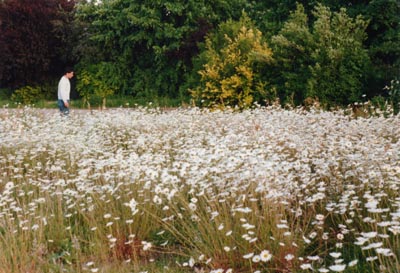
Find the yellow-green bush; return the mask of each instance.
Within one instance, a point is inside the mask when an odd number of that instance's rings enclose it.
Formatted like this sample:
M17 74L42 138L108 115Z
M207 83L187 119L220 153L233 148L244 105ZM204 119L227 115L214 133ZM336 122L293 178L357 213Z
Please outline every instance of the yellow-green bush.
M79 80L77 84L77 89L79 93L82 97L85 104L90 108L90 103L93 99L100 98L102 101L102 108L106 108L106 98L114 94L118 84L119 79L116 72L116 68L114 64L105 62L101 62L101 63L88 66L88 68L82 69L79 73Z
M38 101L41 97L41 88L39 87L26 86L19 89L15 90L11 97L11 100L26 105L32 104Z
M259 63L269 63L272 59L272 52L262 38L262 34L245 14L240 21L229 21L220 25L218 30L206 38L205 50L199 57L203 64L203 69L199 70L201 86L191 91L192 96L196 103L202 106L217 108L224 108L228 106L237 107L241 109L250 107L255 100L255 97L265 96L264 88L265 84L259 78L257 68Z

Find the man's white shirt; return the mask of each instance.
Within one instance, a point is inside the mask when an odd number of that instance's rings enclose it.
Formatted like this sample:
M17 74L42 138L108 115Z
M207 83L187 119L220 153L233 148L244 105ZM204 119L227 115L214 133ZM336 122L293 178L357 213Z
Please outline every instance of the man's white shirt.
M60 80L58 86L58 99L63 101L66 102L70 99L70 83L69 79L65 76L63 76Z

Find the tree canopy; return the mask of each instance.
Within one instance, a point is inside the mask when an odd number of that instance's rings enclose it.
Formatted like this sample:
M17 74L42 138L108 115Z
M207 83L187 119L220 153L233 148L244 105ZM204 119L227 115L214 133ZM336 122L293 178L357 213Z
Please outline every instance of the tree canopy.
M74 7L75 2L66 0L8 0L0 2L0 81L2 86L16 87L36 83L42 83L54 76L54 72L62 71L64 66L71 60L71 54L73 45L71 41L70 32L71 22L73 18Z
M244 66L251 70L253 83L247 86L240 86L237 90L252 89L255 101L280 99L282 103L302 104L307 97L317 98L328 105L344 105L357 101L363 93L369 98L376 96L390 96L383 88L399 76L400 66L399 6L395 0L359 1L319 1L271 0L266 1L224 0L174 0L105 0L101 1L69 0L5 0L0 2L0 87L14 89L22 87L48 84L56 80L65 65L74 65L78 82L89 75L95 85L88 87L95 94L104 93L94 90L100 86L105 90L112 90L114 94L148 98L168 97L186 100L194 93L188 90L207 90L208 83L204 71L209 71L216 59L209 57L211 52L219 49L220 66L235 50L228 53L228 48L236 47L236 60L231 62L236 70ZM257 34L257 45L267 44L271 51L270 62L254 62L242 51L240 43L236 46L234 42L237 36L230 36L233 31L223 24L233 26L237 24ZM221 93L225 84L214 82ZM247 14L251 27L242 18L243 13ZM220 81L227 80L228 72ZM98 81L106 81L101 86ZM221 50L221 45L227 49Z

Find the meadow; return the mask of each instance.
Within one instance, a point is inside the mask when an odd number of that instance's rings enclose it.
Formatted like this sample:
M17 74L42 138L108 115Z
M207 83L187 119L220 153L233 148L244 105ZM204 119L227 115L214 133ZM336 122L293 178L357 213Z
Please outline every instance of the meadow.
M213 111L190 108L164 111L156 108L113 109L89 112L72 111L70 117L62 117L55 111L45 112L27 107L22 109L0 109L0 273L79 272L197 272L225 273L234 272L363 272L400 272L400 115L353 117L342 111L302 110L271 107L242 111Z

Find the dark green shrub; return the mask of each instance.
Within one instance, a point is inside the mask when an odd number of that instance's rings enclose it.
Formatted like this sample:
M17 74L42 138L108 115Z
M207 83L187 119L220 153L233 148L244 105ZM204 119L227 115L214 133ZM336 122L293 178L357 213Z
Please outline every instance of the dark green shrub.
M0 88L0 100L6 100L10 99L12 92L12 90L10 89Z

